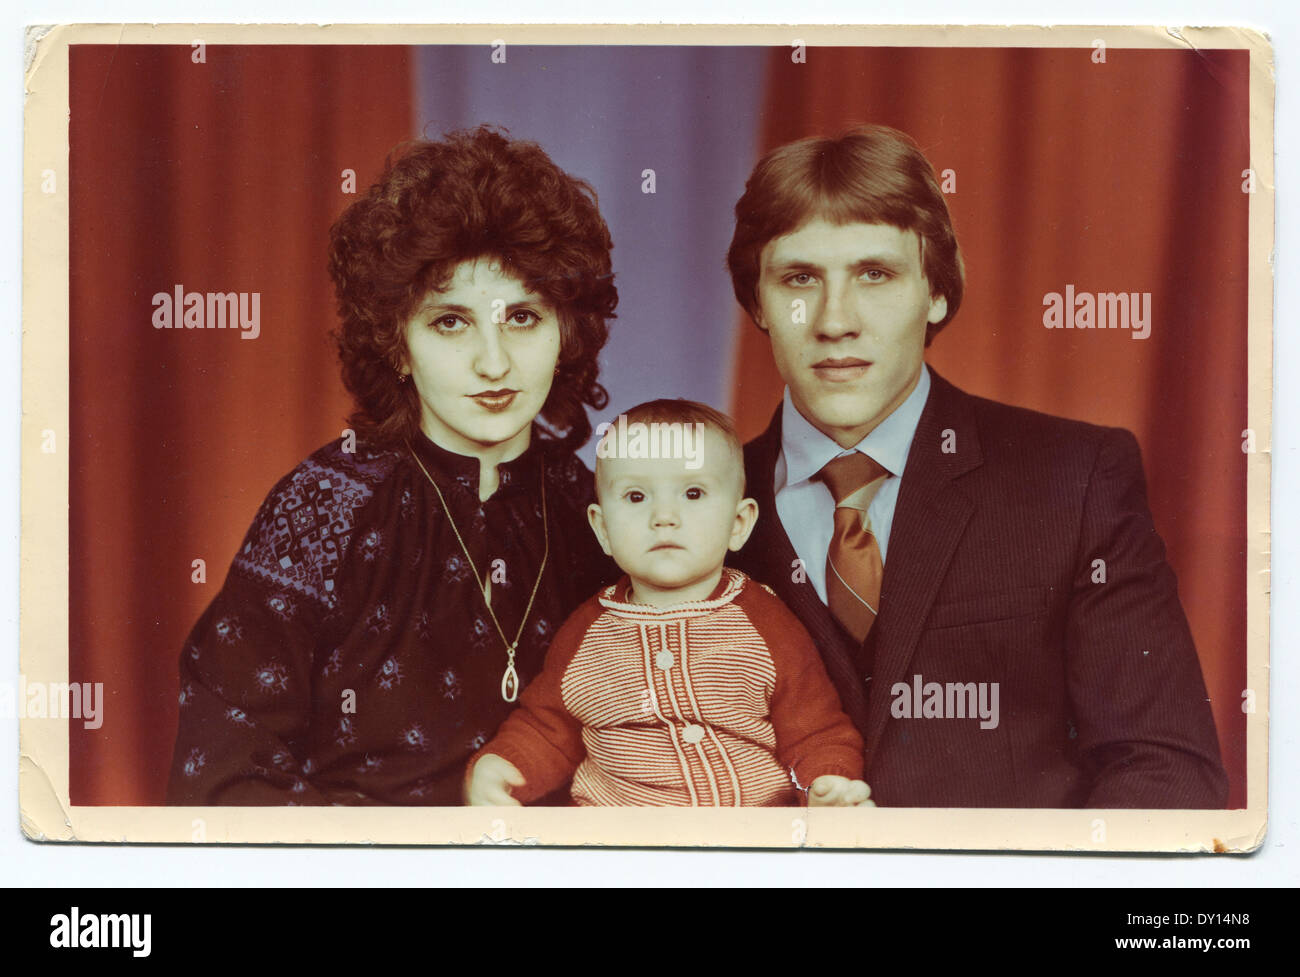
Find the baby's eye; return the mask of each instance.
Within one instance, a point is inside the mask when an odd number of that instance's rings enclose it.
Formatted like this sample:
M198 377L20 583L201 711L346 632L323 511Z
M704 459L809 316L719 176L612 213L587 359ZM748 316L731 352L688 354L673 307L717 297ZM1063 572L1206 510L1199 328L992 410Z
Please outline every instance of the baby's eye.
M691 487L686 490L685 494L688 499L695 500L703 498L705 493L703 489L698 487Z
M639 503L646 499L643 492L636 490L632 490L624 494L624 498L631 503Z

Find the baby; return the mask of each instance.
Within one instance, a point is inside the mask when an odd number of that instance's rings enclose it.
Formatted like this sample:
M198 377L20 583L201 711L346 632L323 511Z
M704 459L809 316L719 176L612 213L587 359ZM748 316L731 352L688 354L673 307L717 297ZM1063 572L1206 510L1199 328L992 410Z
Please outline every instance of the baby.
M863 741L841 707L813 641L796 618L770 590L724 564L725 554L744 545L757 519L757 502L744 496L743 455L734 427L726 416L702 404L683 400L658 400L633 408L607 428L597 449L596 502L587 510L593 531L626 576L589 599L570 616L551 642L542 673L523 691L519 707L466 768L466 803L478 805L519 805L542 797L572 779L571 795L577 805L678 806L794 805L804 799L813 806L874 806L863 780Z

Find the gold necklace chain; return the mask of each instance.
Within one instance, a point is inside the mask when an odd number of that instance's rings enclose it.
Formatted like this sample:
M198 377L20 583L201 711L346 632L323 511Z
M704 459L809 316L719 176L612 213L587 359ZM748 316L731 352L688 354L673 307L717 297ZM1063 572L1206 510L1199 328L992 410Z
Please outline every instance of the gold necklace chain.
M519 678L514 664L518 644L534 603L546 566L549 555L549 527L547 517L545 465L539 460L544 541L543 559L526 608L514 641L508 641L487 596L485 584L456 525L454 518L436 482L429 473L408 441L407 446L412 457L434 489L478 585L489 614L507 650L508 662L501 683L501 694L505 702L516 702L519 690Z

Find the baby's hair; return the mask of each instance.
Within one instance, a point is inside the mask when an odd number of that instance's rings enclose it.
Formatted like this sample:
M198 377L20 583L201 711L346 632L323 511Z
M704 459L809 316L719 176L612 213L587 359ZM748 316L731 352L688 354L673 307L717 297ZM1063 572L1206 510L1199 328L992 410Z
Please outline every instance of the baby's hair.
M629 425L636 423L644 424L665 423L700 424L721 434L726 442L740 473L741 494L744 495L745 483L743 456L743 447L733 421L728 415L703 403L683 398L662 398L642 403L623 412L614 422L616 426L620 417ZM600 460L598 455L597 466L599 471Z
M622 413L628 423L701 423L716 430L726 438L730 446L738 453L744 453L733 421L728 415L700 402L679 398L662 398L642 403Z

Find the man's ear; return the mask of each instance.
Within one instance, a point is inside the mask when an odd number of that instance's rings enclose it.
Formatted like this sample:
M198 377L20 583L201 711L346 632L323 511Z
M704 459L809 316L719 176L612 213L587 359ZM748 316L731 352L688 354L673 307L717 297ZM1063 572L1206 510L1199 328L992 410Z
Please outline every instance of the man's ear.
M741 549L753 531L758 515L758 503L752 498L743 498L737 503L735 520L729 542L729 549L734 552Z
M603 516L603 512L599 504L593 503L588 506L587 513L589 523L601 547L606 555L612 556L611 550Z
M770 332L763 320L761 306L756 304L753 309L748 311L751 319L759 330L765 333Z
M948 305L946 296L940 295L932 298L929 310L927 317L927 321L931 324L936 324L941 321L947 314Z

